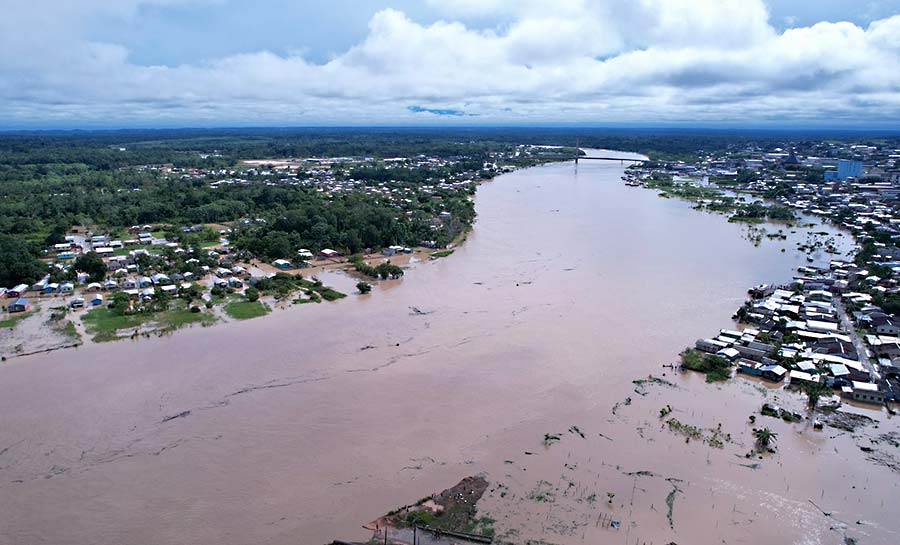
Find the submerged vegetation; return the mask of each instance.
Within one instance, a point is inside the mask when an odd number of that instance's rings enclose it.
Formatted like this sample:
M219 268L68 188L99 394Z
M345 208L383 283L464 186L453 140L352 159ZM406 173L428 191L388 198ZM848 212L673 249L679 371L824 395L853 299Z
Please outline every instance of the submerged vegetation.
M172 331L188 325L198 323L204 325L208 325L215 322L216 318L212 314L201 312L196 312L186 306L183 301L175 301L169 306L140 308L125 312L121 311L114 306L110 308L96 308L89 311L82 316L82 321L85 325L86 332L91 335L94 342L107 342L135 335L141 330L146 331L152 330L162 332Z
M687 349L681 353L681 368L704 373L706 376L706 381L711 383L726 381L731 378L731 363L726 359L721 356L706 354L695 349Z
M259 301L241 300L236 300L228 303L224 306L225 313L230 317L237 320L243 320L255 318L268 314L271 310L269 306L264 303Z
M777 438L777 434L768 428L762 428L760 429L754 429L753 434L756 441L756 445L761 449L770 450L774 444Z
M403 276L404 272L402 268L387 261L380 264L374 267L364 262L362 257L358 255L354 255L348 259L353 265L356 271L364 275L372 278L391 279L396 279Z

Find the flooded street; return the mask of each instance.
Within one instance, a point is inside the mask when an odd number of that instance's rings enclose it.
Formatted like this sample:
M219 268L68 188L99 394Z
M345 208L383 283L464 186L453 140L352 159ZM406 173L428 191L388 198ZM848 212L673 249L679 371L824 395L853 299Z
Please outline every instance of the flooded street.
M450 257L413 265L403 280L378 283L370 296L352 295L340 303L280 308L265 318L181 331L166 337L100 344L13 359L0 366L0 543L17 545L320 544L336 539L368 539L363 523L483 471L492 485L481 506L511 541L543 540L549 543L843 543L843 523L861 543L900 543L895 501L900 495L896 471L864 461L853 434L829 428L813 432L811 422L765 422L778 433L778 453L761 460L743 458L753 441L747 419L766 400L802 410L805 399L740 377L724 385L706 385L698 375L675 375L660 365L674 362L682 348L734 324L729 319L754 284L788 281L807 256L794 250L811 229L800 228L786 240L765 240L757 247L746 239L747 227L692 210L690 204L623 185L621 164L586 161L521 170L482 185L477 195L478 220L467 241ZM719 449L665 429L658 413L668 403L679 420L709 431L719 425L732 439ZM329 272L322 281L348 293L357 280ZM886 412L861 411L879 421L878 434L897 430ZM632 381L652 374L673 382L638 388ZM615 532L597 525L604 515L622 522ZM561 433L561 441L545 448L544 433ZM850 249L848 235L836 238L839 249ZM816 265L834 257L821 253Z

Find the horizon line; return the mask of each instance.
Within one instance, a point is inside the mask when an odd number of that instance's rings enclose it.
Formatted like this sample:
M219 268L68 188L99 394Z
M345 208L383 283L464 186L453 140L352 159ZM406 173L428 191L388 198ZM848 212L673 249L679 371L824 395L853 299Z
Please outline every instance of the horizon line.
M709 132L723 131L734 132L805 133L839 133L900 134L900 128L865 127L853 126L819 126L789 125L779 126L763 125L749 126L695 125L607 125L549 123L524 125L508 124L474 124L470 125L442 124L382 124L360 125L343 124L323 125L235 125L135 126L80 127L12 128L0 128L0 135L66 133L178 132L199 131L264 131L319 130L433 130L584 130L686 132L690 131Z

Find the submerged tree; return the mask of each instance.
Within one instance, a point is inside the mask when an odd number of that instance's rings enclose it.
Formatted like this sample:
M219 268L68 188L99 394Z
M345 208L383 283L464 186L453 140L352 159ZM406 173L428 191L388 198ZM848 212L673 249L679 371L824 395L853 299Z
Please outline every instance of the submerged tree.
M829 394L832 391L826 386L821 383L815 382L803 382L801 388L807 395L810 408L814 412L819 401L822 396Z
M774 444L777 438L777 434L768 428L764 428L760 429L754 429L753 433L756 440L757 445L762 448L770 448L770 446Z

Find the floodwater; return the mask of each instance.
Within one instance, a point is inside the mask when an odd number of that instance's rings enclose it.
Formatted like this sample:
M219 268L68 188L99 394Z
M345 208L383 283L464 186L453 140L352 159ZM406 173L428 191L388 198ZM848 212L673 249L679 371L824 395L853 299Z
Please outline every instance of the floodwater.
M745 238L746 228L649 191L622 185L620 164L584 161L522 170L483 185L477 195L478 222L466 243L448 258L414 265L403 280L380 283L370 296L353 296L338 303L292 307L256 320L186 330L167 337L118 342L13 359L0 367L0 543L20 545L314 544L370 537L360 526L394 508L453 485L467 475L484 472L493 485L481 509L496 519L498 532L519 543L531 538L551 543L842 543L845 533L867 543L900 543L896 517L897 473L866 461L857 445L864 439L831 428L815 433L809 423L759 422L778 432L778 453L757 461L743 458L753 441L747 419L764 400L802 408L802 398L746 380L710 387L695 375L674 376L660 365L672 362L683 347L726 326L752 284L786 281L807 258L793 249L809 229L800 229L786 241L764 240L758 248ZM720 449L667 430L657 412L668 403L679 421L708 430L719 425L733 438ZM675 386L653 385L635 392L633 379L666 373ZM885 433L896 428L884 412L868 411ZM346 289L356 281L331 272L325 281ZM560 433L561 441L545 448L544 433ZM607 517L621 521L617 531L604 526ZM566 430L576 425L585 438Z

